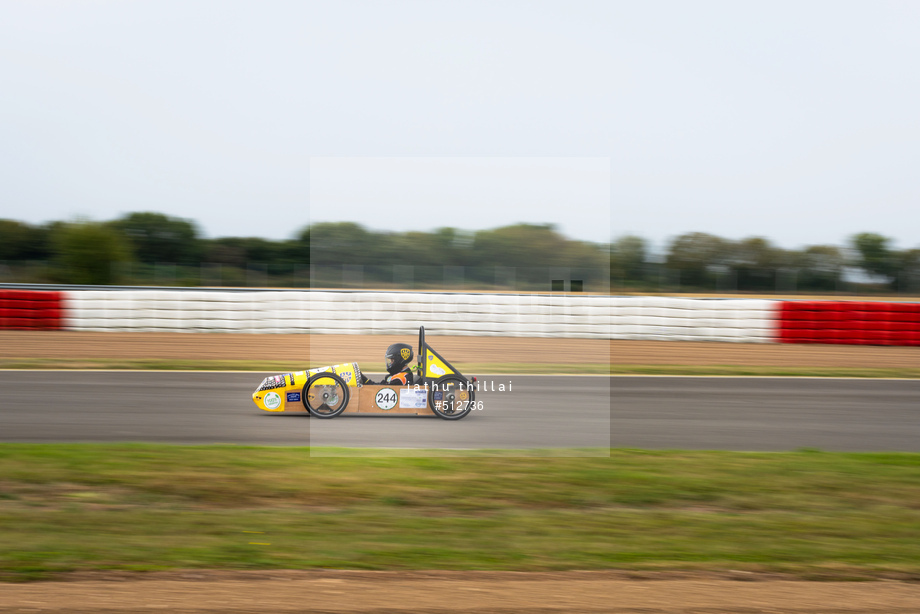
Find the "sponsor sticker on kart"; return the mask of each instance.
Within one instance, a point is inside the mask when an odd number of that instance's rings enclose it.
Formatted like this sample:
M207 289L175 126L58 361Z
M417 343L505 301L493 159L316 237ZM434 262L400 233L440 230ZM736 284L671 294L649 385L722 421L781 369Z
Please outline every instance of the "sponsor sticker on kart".
M260 386L260 390L264 390L276 388L285 386L285 380L283 375L273 375L265 378Z
M265 396L263 403L267 409L272 410L279 408L281 404L282 400L280 395L276 392L268 392Z
M286 396L286 402L301 402L301 392L288 392Z
M419 409L423 409L427 407L427 391L423 389L405 388L399 390L399 404L400 408Z
M389 410L396 406L397 400L396 392L391 388L383 388L376 393L375 399L375 403L381 410Z

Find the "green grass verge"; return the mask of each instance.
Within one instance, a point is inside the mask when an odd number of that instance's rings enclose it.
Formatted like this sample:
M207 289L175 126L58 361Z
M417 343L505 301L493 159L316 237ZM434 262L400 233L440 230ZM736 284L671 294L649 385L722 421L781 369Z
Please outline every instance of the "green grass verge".
M158 570L180 568L270 569L281 568L550 570L573 569L669 569L779 571L810 577L860 578L891 574L920 575L920 454L765 453L611 451L608 458L516 458L513 451L497 457L405 458L311 457L307 448L117 444L4 444L0 446L0 580L39 579L70 570Z
M826 377L891 378L920 379L920 368L903 367L899 368L804 367L712 365L708 366L666 365L610 365L603 363L563 364L515 363L456 363L458 369L467 374L538 374L643 375ZM201 361L166 359L43 359L39 358L11 359L0 359L0 369L66 369L113 370L218 371L284 372L326 365L312 364L293 364L289 361L212 360Z

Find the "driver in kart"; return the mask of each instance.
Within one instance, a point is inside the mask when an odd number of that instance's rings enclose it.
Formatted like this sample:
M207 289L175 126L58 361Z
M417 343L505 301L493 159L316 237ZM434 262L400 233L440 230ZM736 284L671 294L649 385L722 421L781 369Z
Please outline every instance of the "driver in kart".
M385 353L386 366L388 375L379 384L405 385L411 385L414 381L414 377L410 366L408 366L413 358L413 349L409 344L403 343L396 343L389 346ZM374 382L362 374L362 384L378 384Z

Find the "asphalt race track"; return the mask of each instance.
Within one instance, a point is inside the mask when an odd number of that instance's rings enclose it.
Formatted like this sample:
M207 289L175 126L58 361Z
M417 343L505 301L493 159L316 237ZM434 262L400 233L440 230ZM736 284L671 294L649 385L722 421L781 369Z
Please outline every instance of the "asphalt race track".
M99 441L251 444L402 448L460 448L607 447L670 449L780 450L807 448L858 451L920 451L920 381L796 378L591 377L559 376L481 376L497 390L477 394L485 408L455 423L433 417L345 416L332 420L317 420L302 414L271 414L258 411L249 397L265 373L2 371L0 375L0 442L82 442ZM512 391L497 392L498 385L512 382Z

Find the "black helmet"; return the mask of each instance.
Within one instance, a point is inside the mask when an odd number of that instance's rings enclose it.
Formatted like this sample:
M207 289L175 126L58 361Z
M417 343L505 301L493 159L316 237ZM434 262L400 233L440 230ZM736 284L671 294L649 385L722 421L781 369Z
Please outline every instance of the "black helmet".
M413 357L413 351L411 345L404 343L395 343L388 347L385 354L386 364L388 373L392 375L401 371L410 363Z

